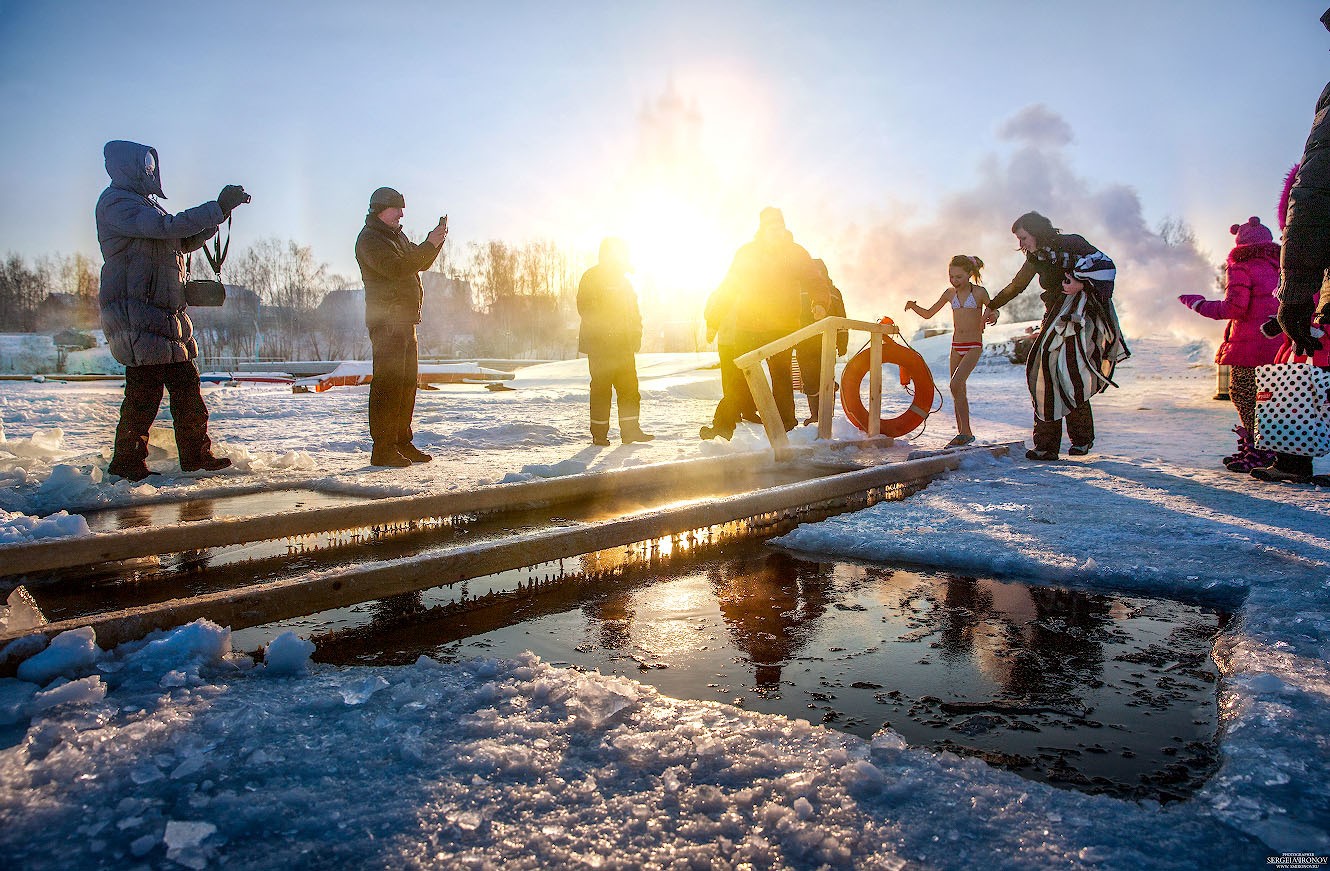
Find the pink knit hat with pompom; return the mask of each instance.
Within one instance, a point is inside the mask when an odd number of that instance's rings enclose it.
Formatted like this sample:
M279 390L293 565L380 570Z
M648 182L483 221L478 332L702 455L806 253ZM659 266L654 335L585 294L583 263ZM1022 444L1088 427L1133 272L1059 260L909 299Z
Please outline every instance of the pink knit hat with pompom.
M1233 224L1229 231L1236 236L1236 245L1242 245L1265 243L1273 242L1273 236L1271 231L1261 223L1258 217L1253 216L1244 224Z

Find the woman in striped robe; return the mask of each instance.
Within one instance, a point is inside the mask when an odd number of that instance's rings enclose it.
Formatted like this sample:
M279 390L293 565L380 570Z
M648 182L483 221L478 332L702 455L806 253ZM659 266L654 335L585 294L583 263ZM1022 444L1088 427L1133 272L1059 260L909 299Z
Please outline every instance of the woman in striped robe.
M1116 343L1122 343L1111 301L1114 285L1115 271L1112 261L1082 236L1062 233L1045 215L1033 211L1020 216L1011 227L1026 260L1011 282L994 296L988 308L988 324L997 323L999 309L1023 292L1037 276L1045 309L1040 338L1027 361L1027 369L1035 363L1035 351L1044 345L1043 336L1069 303L1062 284L1067 273L1081 268L1090 282L1087 287L1097 306L1085 300L1079 305L1097 314L1099 321L1111 322ZM1047 400L1048 394L1041 388L1038 394L1034 392L1036 381L1031 382L1035 411L1033 430L1033 449L1025 453L1028 460L1056 460L1059 455L1064 419L1071 444L1068 454L1081 457L1091 451L1095 437L1094 424L1089 397L1104 387L1078 394L1073 386L1060 391L1064 404L1079 395L1083 401L1055 412ZM1125 357L1127 352L1124 344L1117 359ZM1106 331L1097 329L1093 335L1104 337ZM1058 414L1054 417L1041 416L1041 408L1044 414Z
M1027 379L1033 403L1037 428L1040 422L1060 424L1061 420L1081 408L1088 411L1089 398L1113 384L1112 375L1117 363L1129 356L1111 299L1102 293L1102 283L1113 280L1114 264L1100 252L1085 257L1064 277L1062 288L1063 299L1051 316L1045 318L1044 327L1027 360ZM1082 454L1089 450L1078 450L1080 445L1074 444L1071 453Z

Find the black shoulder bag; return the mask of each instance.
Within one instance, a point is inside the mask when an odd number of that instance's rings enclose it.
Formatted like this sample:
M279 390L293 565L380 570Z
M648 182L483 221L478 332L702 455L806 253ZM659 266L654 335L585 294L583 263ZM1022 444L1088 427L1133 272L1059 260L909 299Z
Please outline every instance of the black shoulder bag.
M220 231L212 240L213 248L209 249L208 242L204 242L201 250L218 279L188 279L183 288L186 304L190 306L209 307L223 306L226 296L225 287L221 280L220 269L229 251L231 227L231 217L227 217L227 236L225 245L222 244ZM188 263L192 265L192 254Z

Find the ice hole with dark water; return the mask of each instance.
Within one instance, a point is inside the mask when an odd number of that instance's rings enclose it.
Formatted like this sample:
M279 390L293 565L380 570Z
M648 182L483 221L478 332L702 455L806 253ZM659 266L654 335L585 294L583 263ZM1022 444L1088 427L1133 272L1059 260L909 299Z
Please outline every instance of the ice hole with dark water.
M1066 788L1167 802L1185 799L1217 769L1217 671L1210 648L1231 614L1213 603L1192 603L966 576L941 571L816 559L752 541L737 541L711 551L652 563L625 573L604 570L605 553L580 556L583 579L541 583L541 574L527 596L469 610L449 611L467 592L449 586L236 634L237 647L251 650L286 628L322 630L316 660L345 664L407 664L423 653L448 662L475 656L511 657L529 649L554 664L634 677L676 697L719 702L804 720L868 738L887 725L915 746L976 756L1026 777ZM504 586L497 578L468 581L472 590Z

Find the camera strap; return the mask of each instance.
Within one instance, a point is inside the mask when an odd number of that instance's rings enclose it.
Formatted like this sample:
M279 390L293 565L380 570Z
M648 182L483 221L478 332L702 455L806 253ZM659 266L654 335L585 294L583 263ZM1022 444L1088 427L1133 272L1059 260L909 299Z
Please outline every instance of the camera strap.
M206 240L201 249L220 282L221 279L220 269L229 251L232 219L229 215L226 223L227 237L224 245L222 244L220 230L212 239L212 250L209 249L209 245Z

